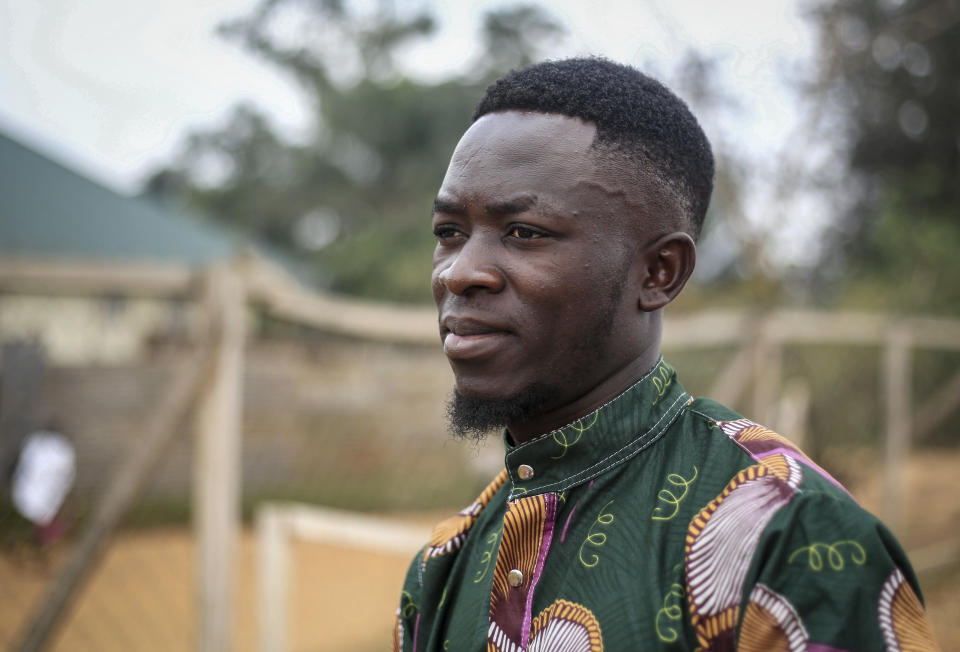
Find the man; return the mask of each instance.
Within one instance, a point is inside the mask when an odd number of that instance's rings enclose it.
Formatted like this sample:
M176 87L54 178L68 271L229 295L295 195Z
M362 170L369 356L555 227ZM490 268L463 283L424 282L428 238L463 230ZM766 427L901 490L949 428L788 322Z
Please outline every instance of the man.
M449 419L455 433L472 435L505 426L506 468L467 509L439 524L409 570L398 611L395 647L402 650L609 651L658 649L821 650L935 649L914 574L895 539L831 477L780 436L707 399L693 399L682 389L674 369L660 357L661 311L682 289L694 267L697 238L712 188L713 160L708 142L688 108L665 87L631 68L598 58L542 63L510 74L491 85L455 151L435 202L432 225L437 239L432 280L443 346L457 381Z

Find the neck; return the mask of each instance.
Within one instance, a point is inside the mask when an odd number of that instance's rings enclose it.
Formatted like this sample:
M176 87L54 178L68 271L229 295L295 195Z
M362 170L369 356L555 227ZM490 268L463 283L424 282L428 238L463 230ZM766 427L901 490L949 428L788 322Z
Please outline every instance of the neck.
M660 338L658 338L636 356L587 392L561 406L551 409L520 422L507 424L507 429L514 442L520 444L556 430L585 416L614 399L633 385L656 365L660 358Z

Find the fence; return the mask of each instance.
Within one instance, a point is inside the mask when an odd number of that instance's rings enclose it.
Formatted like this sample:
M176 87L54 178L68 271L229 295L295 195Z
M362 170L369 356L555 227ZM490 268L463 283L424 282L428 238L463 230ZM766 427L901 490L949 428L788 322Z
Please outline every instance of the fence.
M235 594L234 561L241 503L241 437L245 346L251 330L251 305L261 317L362 341L435 348L437 338L434 311L347 300L307 291L262 262L248 256L201 272L165 267L0 263L0 293L84 296L122 295L176 297L197 307L188 334L189 349L174 356L173 372L146 428L115 474L61 570L19 635L19 650L43 649L99 560L112 533L146 485L163 452L178 435L177 423L189 418L196 426L193 511L197 546L196 604L199 616L195 644L199 650L230 650ZM916 350L960 351L960 321L917 317L779 310L761 314L718 311L667 317L663 348L678 352L725 351L708 395L724 403L739 404L750 391L751 418L780 426L785 432L804 430L800 422L806 411L804 392L781 392L784 351L789 347L829 344L874 348L882 359L878 381L885 409L883 518L897 530L902 519L902 461L913 437L925 436L960 406L960 372L956 372L915 411L912 405L912 356ZM420 530L397 526L388 537L363 536L364 528L385 524L331 511L317 512L274 505L265 507L258 518L261 531L261 640L265 649L283 649L285 535L316 539L338 534L339 539L407 549ZM924 567L934 567L956 559L956 546L940 546L920 553Z

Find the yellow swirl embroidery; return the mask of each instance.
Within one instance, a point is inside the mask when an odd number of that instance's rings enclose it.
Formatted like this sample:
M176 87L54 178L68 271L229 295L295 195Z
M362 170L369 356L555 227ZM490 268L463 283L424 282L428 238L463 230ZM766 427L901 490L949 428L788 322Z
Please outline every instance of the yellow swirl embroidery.
M405 590L402 591L401 606L401 613L404 618L410 618L419 611L419 607L413 602L411 594Z
M665 618L669 621L680 621L684 612L681 603L685 593L683 585L677 583L673 583L664 597L661 608L657 613L655 619L655 630L659 639L663 642L668 643L675 642L678 638L678 632L672 625L666 626L663 631L661 628L661 617Z
M599 415L599 410L596 410L590 415L592 418L589 423L585 423L585 419L580 419L566 427L553 433L553 439L561 448L560 454L551 458L555 460L560 459L566 455L568 449L579 442L583 433L593 427L597 422ZM576 433L576 437L569 441L566 430L569 429Z
M788 564L792 563L797 556L805 552L807 553L807 563L812 571L819 572L824 568L824 556L821 549L826 553L826 560L831 569L838 572L845 568L846 560L841 549L845 546L852 548L849 554L849 561L857 565L863 565L866 560L866 553L863 547L855 540L840 540L832 543L816 542L808 546L801 547L792 552L788 559Z
M497 542L502 529L493 532L487 537L486 542L490 547L482 554L480 561L482 568L476 571L473 583L479 583L483 579L489 570L494 548Z
M684 500L688 492L689 488L698 477L698 470L696 466L693 466L693 474L691 478L687 479L676 473L671 473L666 476L666 482L682 491L677 495L670 490L665 488L660 490L657 495L657 499L665 504L665 506L659 505L655 507L651 516L651 520L668 521L675 517L679 510L680 503ZM669 514L663 513L672 506L672 510Z
M578 556L580 562L584 567L589 568L595 567L599 562L599 556L595 553L589 553L590 560L584 559L584 546L588 544L595 547L601 547L606 544L607 536L604 532L594 532L594 527L608 525L614 521L614 515L605 511L614 500L610 500L602 509L591 526L585 539L582 543L579 549Z
M651 381L657 392L657 396L651 405L655 406L665 395L667 390L672 384L675 374L675 369L667 363L663 362L654 373Z

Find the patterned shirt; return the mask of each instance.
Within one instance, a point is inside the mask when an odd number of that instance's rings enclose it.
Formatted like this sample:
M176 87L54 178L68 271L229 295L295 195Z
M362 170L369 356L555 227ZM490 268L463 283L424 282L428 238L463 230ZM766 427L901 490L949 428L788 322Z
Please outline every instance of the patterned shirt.
M937 650L912 569L894 537L876 518L863 510L841 485L786 439L707 399L692 399L680 385L674 369L662 359L652 371L616 399L563 428L517 446L507 444L506 467L469 507L439 524L409 569L397 615L394 649L408 651L529 651L720 650Z

